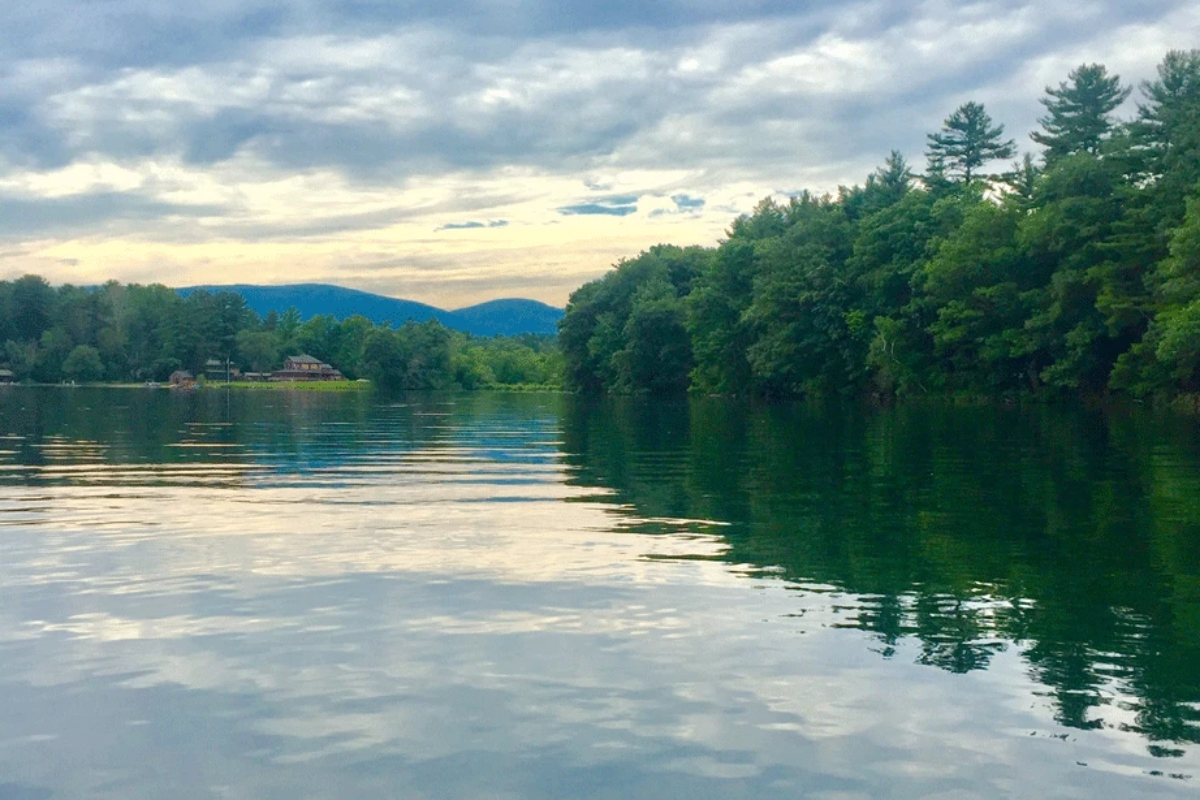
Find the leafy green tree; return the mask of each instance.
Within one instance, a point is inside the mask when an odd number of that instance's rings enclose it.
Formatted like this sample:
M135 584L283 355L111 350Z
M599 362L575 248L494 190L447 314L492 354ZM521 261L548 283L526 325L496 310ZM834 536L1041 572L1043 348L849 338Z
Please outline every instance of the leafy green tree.
M274 327L280 337L282 344L286 347L295 336L301 324L301 316L299 310L294 306L288 308L285 312L277 317L277 321Z
M62 327L56 326L43 333L38 342L37 360L33 375L34 379L40 382L49 383L57 382L63 379L62 367L65 360L73 348L71 337Z
M618 365L617 386L625 390L664 393L685 391L689 385L689 375L694 364L691 342L686 325L686 307L670 283L664 280L656 280L642 285L633 296L629 315L623 331L624 348L614 355Z
M1046 96L1039 101L1047 108L1047 115L1039 120L1042 130L1033 132L1030 137L1045 148L1045 161L1049 165L1067 156L1083 153L1098 155L1104 142L1111 134L1115 124L1111 114L1130 96L1131 88L1122 86L1118 76L1109 74L1104 66L1099 64L1086 64L1078 67L1056 88L1046 87Z
M182 364L181 347L183 337L180 323L183 313L184 301L176 292L162 285L141 286L133 285L126 288L124 300L118 309L120 327L124 332L126 343L124 349L125 362L132 378L163 380Z
M348 376L356 378L362 376L362 358L366 339L373 327L371 321L360 315L354 315L344 320L337 326L334 339L329 346L331 362L335 364Z
M1148 338L1155 343L1155 356L1168 367L1180 390L1193 392L1200 391L1200 278L1200 190L1188 202L1184 223L1174 233L1171 245L1171 254L1162 271L1164 279L1161 289L1162 307L1155 321L1154 335Z
M407 380L410 388L426 388L433 389L444 388L449 385L451 373L450 342L450 331L435 319L420 323L408 322L398 330L408 355Z
M36 342L22 342L10 339L6 341L1 356L6 362L13 373L16 380L21 381L33 379L38 359L38 347Z
M55 291L44 278L34 275L26 275L13 282L10 295L13 333L18 341L36 341L52 326L55 309Z
M470 390L488 387L496 384L496 377L489 364L483 348L470 340L464 333L453 337L452 365L455 384L461 388Z
M698 279L695 287L688 299L688 322L696 364L692 376L692 385L700 391L736 394L752 391L752 372L746 353L754 340L752 327L743 316L753 300L753 282L758 270L758 258L755 242L739 237L729 239L719 247L709 267Z
M1115 359L1130 345L1121 327L1108 324L1100 298L1103 292L1113 297L1114 288L1108 285L1113 276L1112 251L1107 245L1122 214L1123 204L1119 190L1125 180L1114 162L1084 152L1058 159L1036 183L1032 202L1037 211L1020 219L1018 235L1026 267L1041 285L1036 290L1033 314L1026 324L1032 345L1044 353L1048 364L1040 376L1049 386L1061 389L1103 391Z
M941 131L928 135L927 155L931 164L936 164L947 176L967 182L980 177L988 177L980 170L988 163L995 160L1013 158L1016 153L1015 143L1012 139L1004 140L1004 125L995 125L982 104L969 102L959 107L945 120Z
M62 365L62 373L67 379L79 382L87 382L96 381L102 378L105 370L99 351L95 348L87 345L76 345L67 356Z
M751 241L770 239L781 235L787 227L787 223L784 209L771 197L766 197L758 203L751 214L740 216L733 221L727 237Z
M1158 291L1158 310L1143 340L1135 344L1121 358L1113 372L1113 384L1115 388L1127 390L1137 395L1164 394L1179 392L1200 392L1200 192L1189 200L1184 222L1174 233L1170 249L1170 256L1161 266L1162 281Z
M915 191L907 194L898 202L884 208L862 220L857 228L852 253L848 260L848 271L861 287L863 308L869 316L899 314L913 300L912 285L913 277L927 258L932 239L945 232L946 223L941 221L935 213L935 198L927 191Z
M787 207L788 228L784 234L759 246L760 268L753 285L752 301L742 318L751 328L755 339L746 352L756 386L768 395L850 391L857 387L861 377L867 330L865 316L858 309L858 288L844 270L853 236L841 203L805 194L793 200Z
M449 331L434 319L424 323L408 322L398 330L379 326L369 333L364 344L363 372L378 386L392 390L437 389L449 386L453 378Z
M876 390L886 393L908 393L927 390L922 376L930 367L933 347L926 330L932 312L919 301L918 279L938 239L961 223L961 210L953 196L940 201L931 191L911 191L900 201L864 219L858 226L851 255L847 263L847 273L857 284L860 310L869 328L865 333L871 338L864 361Z
M599 357L589 345L599 325L604 303L604 289L598 280L586 284L571 294L565 314L558 327L558 337L565 356L566 366L564 374L566 388L587 393L596 393L604 389L600 371Z
M728 236L707 261L688 298L688 322L696 365L692 373L692 387L699 391L738 394L750 392L754 387L754 376L747 353L755 340L754 325L745 317L753 301L755 282L761 268L760 252L789 228L789 214L794 214L797 203L791 203L787 210L771 198L766 198L757 204L753 212L736 219L728 232Z
M280 325L275 332L282 349L287 351L284 355L293 355L300 351L311 355L324 361L332 361L335 350L334 340L339 330L339 322L331 315L316 315L293 329L290 323ZM285 336L284 331L292 328L292 334ZM283 316L290 317L290 313Z
M266 330L243 329L237 333L237 349L240 356L239 363L248 364L254 372L264 372L274 366L280 359L277 339L273 332Z
M948 388L963 389L979 388L990 391L1022 388L1041 370L1028 347L1023 325L1030 312L1027 291L1036 285L1036 277L1023 268L1015 232L1022 213L1015 204L998 205L978 195L963 198L967 209L961 226L944 239L922 271L922 288L926 296L925 302L937 315L928 328L941 361L937 376Z
M660 282L676 298L690 294L709 257L708 252L699 247L683 248L667 245L657 245L633 258L619 262L615 270L577 290L569 300L566 315L560 324L559 337L568 366L565 377L568 387L585 392L610 391L631 391L637 388L630 380L628 346L628 336L634 329L628 327L636 295L642 287L650 283Z

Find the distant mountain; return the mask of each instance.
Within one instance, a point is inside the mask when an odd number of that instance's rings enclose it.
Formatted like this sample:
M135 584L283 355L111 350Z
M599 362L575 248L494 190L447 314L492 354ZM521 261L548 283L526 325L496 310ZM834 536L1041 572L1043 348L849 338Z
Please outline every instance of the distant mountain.
M564 315L564 311L537 301L525 299L498 299L450 312L456 323L445 322L450 327L480 335L499 335L512 336L528 333L541 333L552 334L557 331L557 323Z
M242 295L251 309L263 317L272 310L281 313L294 306L303 320L322 314L330 314L340 319L359 314L378 324L401 324L409 320L420 322L436 319L447 327L481 336L533 334L555 334L557 321L564 316L563 310L529 299L500 299L453 311L448 311L424 304L326 284L300 284L276 286L241 285L215 285L188 287L176 290L184 297L196 290L212 292L229 291Z

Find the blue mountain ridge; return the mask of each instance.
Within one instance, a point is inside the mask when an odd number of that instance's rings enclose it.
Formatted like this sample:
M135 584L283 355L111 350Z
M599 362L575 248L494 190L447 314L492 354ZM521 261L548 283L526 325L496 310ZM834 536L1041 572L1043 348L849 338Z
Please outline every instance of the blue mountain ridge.
M281 313L294 306L304 321L318 315L329 314L340 320L358 314L377 324L402 324L409 320L420 322L435 319L447 327L480 336L535 334L552 335L556 333L558 320L563 317L565 311L537 301L525 299L499 299L456 310L445 310L425 304L327 284L299 284L272 286L238 284L184 287L176 290L182 297L199 290L213 293L224 291L240 294L251 309L263 317L272 310Z

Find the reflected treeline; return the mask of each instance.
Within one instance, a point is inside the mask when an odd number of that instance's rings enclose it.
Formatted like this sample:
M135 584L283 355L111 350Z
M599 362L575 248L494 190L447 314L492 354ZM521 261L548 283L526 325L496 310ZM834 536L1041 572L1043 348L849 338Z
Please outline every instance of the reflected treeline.
M0 391L0 486L78 481L132 483L195 481L250 488L311 471L330 485L374 469L378 480L404 480L400 463L409 452L439 450L451 459L567 463L571 482L605 490L604 502L626 504L634 529L679 531L681 523L652 520L716 521L688 525L723 537L727 562L781 575L799 588L823 585L845 590L842 624L869 632L883 658L915 652L919 662L957 673L988 668L1000 650L1017 650L1046 691L1062 724L1079 728L1118 726L1144 735L1159 756L1200 740L1200 428L1193 420L1142 414L1039 408L955 408L913 405L883 410L694 399L678 401L487 393L410 394L389 398L363 393L168 391L12 387ZM143 465L131 471L86 475L55 466Z
M466 448L496 461L516 446L540 451L523 453L523 459L552 460L558 456L554 440L558 406L551 396L516 393L403 393L392 395L362 392L221 391L173 392L163 390L39 387L0 388L0 483L39 483L79 479L77 474L60 475L44 469L58 465L144 465L146 480L174 482L180 476L167 468L174 466L238 468L244 472L286 474L375 462L379 456L439 447ZM253 485L240 478L227 481L235 486Z
M848 625L871 632L888 658L903 640L916 639L920 662L958 673L987 668L996 651L1017 646L1036 680L1046 686L1061 724L1078 728L1113 726L1142 733L1158 756L1179 753L1172 745L1200 742L1200 429L1190 420L1124 413L1037 408L954 408L913 405L874 412L809 405L740 405L723 400L661 401L611 399L570 403L565 418L565 446L578 483L611 489L641 517L721 521L729 562L776 570L798 584L829 584L856 596Z

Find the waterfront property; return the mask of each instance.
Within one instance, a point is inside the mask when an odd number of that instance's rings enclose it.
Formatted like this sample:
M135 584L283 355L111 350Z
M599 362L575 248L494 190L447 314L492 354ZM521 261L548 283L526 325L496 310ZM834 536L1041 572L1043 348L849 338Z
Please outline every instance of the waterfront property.
M310 355L302 354L286 358L283 369L271 373L270 381L303 381L326 380L345 380L344 374L330 365Z
M208 359L205 364L204 373L206 380L211 381L221 381L238 380L242 377L240 369L228 360Z

